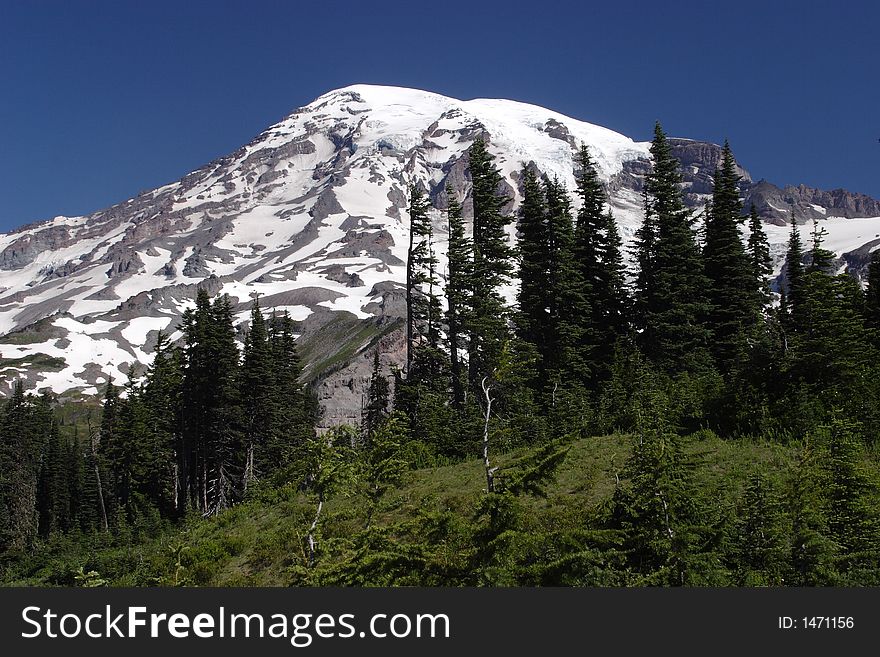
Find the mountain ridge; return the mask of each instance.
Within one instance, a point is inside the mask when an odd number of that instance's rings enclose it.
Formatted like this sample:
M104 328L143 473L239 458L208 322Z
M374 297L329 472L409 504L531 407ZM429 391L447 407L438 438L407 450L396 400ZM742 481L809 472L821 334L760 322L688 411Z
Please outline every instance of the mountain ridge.
M417 180L430 195L441 260L445 252L445 186L449 182L470 213L466 150L476 136L486 138L503 174L512 212L519 201L518 177L521 165L533 162L544 175L557 176L573 190L573 151L582 143L589 145L625 239L630 239L641 218L641 182L649 167L648 144L532 104L496 99L459 100L426 91L371 85L353 85L324 94L260 133L246 145L171 182L103 210L78 217L57 217L0 235L0 394L7 394L14 378L23 378L31 388L94 394L108 375L123 382L133 367L143 369L159 329L177 335L174 328L200 286L233 296L240 328L244 328L250 303L257 295L265 308L287 309L298 323L307 364L306 375L316 383L329 425L356 418L372 352L379 347L386 365L401 362L402 347L398 326L404 310L401 288L406 242L406 183ZM741 192L765 217L777 260L792 212L801 222L827 217L832 248L857 274L862 260L847 258L880 235L880 202L867 196L808 188L779 188L765 181L754 183L744 168ZM681 138L670 141L681 162L688 205L699 210L711 191L711 176L721 152L718 145ZM326 344L328 334L341 341L336 352Z

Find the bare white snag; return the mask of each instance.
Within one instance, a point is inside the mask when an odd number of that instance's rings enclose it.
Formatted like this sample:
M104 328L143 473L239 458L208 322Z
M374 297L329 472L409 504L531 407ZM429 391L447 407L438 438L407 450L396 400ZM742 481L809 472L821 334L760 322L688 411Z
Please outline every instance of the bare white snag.
M491 408L494 400L491 395L492 386L489 382L489 377L483 377L481 384L485 399L485 403L484 425L482 446L483 458L487 484L487 492L491 493L495 493L494 474L498 467L492 467L489 458L489 425L491 414Z
M323 507L324 503L323 495L320 495L315 515L312 524L310 525L307 540L309 551L309 565L314 567L316 551L316 543L315 534Z
M251 482L256 481L256 477L254 465L254 446L253 442L249 442L247 449L245 470L243 480L243 492L246 493L249 485Z
M91 454L94 466L99 504L101 515L101 527L104 532L108 531L109 527L104 498L97 453L98 431L91 428L91 419L88 420L89 435L89 439Z

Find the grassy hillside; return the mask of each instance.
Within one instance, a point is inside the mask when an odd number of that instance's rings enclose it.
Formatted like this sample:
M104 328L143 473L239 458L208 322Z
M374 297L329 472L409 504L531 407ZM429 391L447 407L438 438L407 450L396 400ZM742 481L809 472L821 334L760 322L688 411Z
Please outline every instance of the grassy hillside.
M319 534L319 556L314 568L308 566L304 540L317 506L313 497L289 487L262 489L248 501L209 519L193 518L177 526L156 520L125 528L119 536L68 536L37 545L31 554L4 564L3 581L13 585L72 585L86 581L75 576L79 568L94 572L90 580L117 585L284 585L327 582L321 577L336 563L358 559L356 535L364 536L369 504L363 494L337 495L328 501ZM403 486L384 495L370 523L372 541L379 537L380 543L363 552L364 559L389 548L404 561L430 547L432 560L460 561L467 551L466 528L474 524L486 482L480 461L473 460L452 465L409 472ZM581 439L574 442L545 497L524 497L519 523L524 535L576 535L610 498L632 442L629 436L616 435ZM689 438L684 446L693 466L694 487L717 518L734 514L749 474L759 470L781 486L797 460L798 447L766 442L724 441L711 434ZM509 464L526 453L516 451L499 458L500 465ZM395 583L412 583L403 564ZM877 480L876 459L871 458L870 476Z

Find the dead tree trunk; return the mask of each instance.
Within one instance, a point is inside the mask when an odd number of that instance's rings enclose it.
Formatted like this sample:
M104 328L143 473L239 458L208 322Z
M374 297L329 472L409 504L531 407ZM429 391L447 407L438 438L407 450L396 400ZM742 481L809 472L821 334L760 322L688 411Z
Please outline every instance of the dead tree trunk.
M483 377L481 384L485 400L484 427L483 431L482 452L487 484L487 492L494 494L495 490L494 473L497 468L491 466L489 455L489 425L491 414L491 408L494 400L491 396L491 386L488 377Z
M94 467L101 520L101 527L102 531L107 532L109 527L103 491L97 452L97 448L98 432L92 430L90 420L89 423L89 435L90 451Z
M309 567L314 566L316 551L316 543L315 534L323 507L324 503L323 495L320 495L316 512L313 521L310 526L307 540L309 551Z
M254 465L254 445L252 441L248 445L247 450L245 470L243 478L243 493L247 492L250 483L256 480Z

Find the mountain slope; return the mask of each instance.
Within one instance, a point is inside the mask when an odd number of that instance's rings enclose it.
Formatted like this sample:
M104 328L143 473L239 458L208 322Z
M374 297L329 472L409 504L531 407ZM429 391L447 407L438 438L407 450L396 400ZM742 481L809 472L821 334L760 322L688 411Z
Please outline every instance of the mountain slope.
M134 368L147 364L158 330L175 333L181 313L192 304L198 286L232 295L242 324L254 296L266 309L285 309L299 322L308 378L317 382L328 425L357 417L372 348L379 347L386 362L400 361L402 343L399 330L407 237L406 186L411 180L423 183L433 203L441 260L444 247L445 183L450 183L469 208L465 151L478 135L489 141L516 207L518 171L526 161L574 188L573 154L582 141L588 145L606 184L625 240L631 237L641 218L641 182L649 166L647 144L537 106L502 100L458 100L423 91L390 87L356 85L327 93L268 129L243 148L171 183L100 212L80 217L59 217L0 236L0 394L5 393L15 378L23 377L31 388L50 388L58 393L94 393L109 375L121 383ZM880 218L880 202L841 191L782 190L762 181L754 184L743 169L743 192L764 213L777 256L787 234L786 215L828 217L829 245L859 268L880 231ZM717 146L683 139L673 141L685 175L688 203L699 209L711 189L711 178L720 150Z

